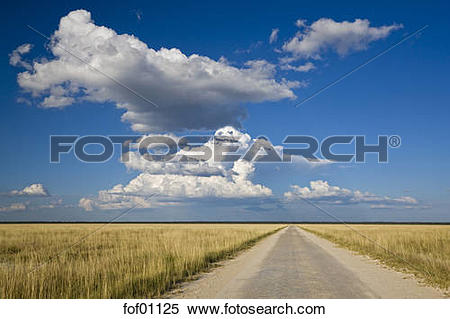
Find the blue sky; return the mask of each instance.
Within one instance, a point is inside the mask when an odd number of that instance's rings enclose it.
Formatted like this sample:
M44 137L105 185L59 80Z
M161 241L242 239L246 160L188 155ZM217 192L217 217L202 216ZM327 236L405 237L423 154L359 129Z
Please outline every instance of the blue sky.
M445 2L380 2L374 3L321 1L312 3L298 1L213 3L209 2L100 2L67 1L61 4L25 2L19 7L7 4L2 12L1 68L3 105L0 119L4 145L0 163L0 220L107 220L138 200L125 194L139 181L140 197L155 189L155 181L161 179L165 196L173 191L175 204L168 203L171 198L146 203L124 218L131 220L322 220L323 215L297 197L303 196L323 206L340 218L352 221L404 220L449 221L450 173L448 83L450 47L447 38L450 23L447 14L450 5ZM241 124L240 131L254 138L262 134L279 146L287 134L311 135L321 139L331 135L366 135L369 142L375 143L377 135L398 135L402 137L402 147L390 151L389 164L379 164L373 155L365 163L311 165L304 163L247 167L249 174L240 175L229 166L213 196L181 195L174 185L187 182L209 188L215 176L209 180L179 172L174 177L165 169L150 172L146 169L136 170L121 163L117 152L112 160L102 164L80 163L71 153L63 156L60 164L49 164L49 135L89 135L147 134L161 132L179 135L200 131L211 134L225 125ZM66 24L68 29L60 29L60 43L99 64L101 68L164 106L169 112L139 113L145 108L96 74L87 73L79 75L66 70L80 70L79 66L64 54L56 55L58 49L26 26L32 26L46 35L54 35L62 18L78 9L84 9L79 22ZM295 104L426 24L428 28L329 89L297 108ZM119 35L132 35L147 48L132 56L124 38L108 39L109 32ZM194 54L206 59L201 62L189 61L183 68L174 67L171 58ZM120 198L100 198L98 191L110 191L119 183L125 187ZM230 77L220 75L204 82L200 72L209 68L231 73ZM13 51L23 44L31 44L30 50L11 62ZM108 64L109 54L127 56L127 64ZM95 37L82 36L83 26L91 23L99 35ZM23 190L33 184L42 184L46 195ZM304 73L291 69L313 63L314 68ZM21 71L34 75L31 80L17 81ZM55 68L42 71L31 65L32 61ZM87 94L68 90L70 85L91 92ZM117 108L116 103L130 103L133 107ZM179 53L161 51L161 48L177 48ZM361 199L354 193L359 191L371 194ZM247 112L247 118L240 122L238 112ZM263 194L257 185L271 191L271 195ZM90 200L89 205L80 205L80 199ZM193 79L180 81L188 72ZM239 181L232 180L236 173L244 179ZM300 191L294 193L291 185L298 185ZM269 39L274 28L278 37ZM123 115L127 109L130 116L124 120ZM110 31L102 34L101 25ZM405 204L403 198L414 199ZM223 192L228 186L232 193Z

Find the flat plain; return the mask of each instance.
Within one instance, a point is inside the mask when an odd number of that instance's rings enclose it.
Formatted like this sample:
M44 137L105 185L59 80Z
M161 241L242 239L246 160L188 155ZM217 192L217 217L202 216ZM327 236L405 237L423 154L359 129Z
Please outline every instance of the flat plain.
M279 225L238 224L111 224L97 232L98 224L4 224L0 226L0 298L139 298L158 297L184 280L188 280L194 275L209 268L216 262L230 257L251 246L260 239L283 227Z
M0 298L158 298L172 295L182 298L441 298L448 289L450 281L450 225L354 225L310 224L289 226L264 224L112 224L98 230L100 224L1 224L0 229Z

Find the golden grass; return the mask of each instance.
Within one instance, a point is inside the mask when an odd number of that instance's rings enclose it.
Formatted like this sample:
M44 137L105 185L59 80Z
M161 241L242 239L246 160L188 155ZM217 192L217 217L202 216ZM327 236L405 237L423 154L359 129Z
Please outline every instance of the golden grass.
M100 225L89 224L25 224L23 225L0 225L0 298L135 298L158 297L181 281L189 279L193 275L210 267L212 263L228 257L250 246L258 240L280 228L280 225L178 224L111 224L36 270L31 272L37 266L48 261L52 256L65 249L84 236L90 233Z
M413 273L430 284L448 291L450 283L450 226L444 225L353 225L350 226L372 240L367 239L343 225L300 225L301 228L352 250L376 259L398 270ZM371 241L375 241L379 246Z

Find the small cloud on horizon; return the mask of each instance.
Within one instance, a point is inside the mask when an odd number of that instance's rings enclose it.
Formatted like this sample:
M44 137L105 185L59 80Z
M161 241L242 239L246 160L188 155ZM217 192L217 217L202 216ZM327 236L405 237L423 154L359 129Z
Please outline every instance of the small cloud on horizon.
M14 196L37 196L46 197L50 196L49 192L47 190L43 185L44 184L37 183L36 184L32 184L23 188L24 189L18 190L14 190L8 193L9 195Z

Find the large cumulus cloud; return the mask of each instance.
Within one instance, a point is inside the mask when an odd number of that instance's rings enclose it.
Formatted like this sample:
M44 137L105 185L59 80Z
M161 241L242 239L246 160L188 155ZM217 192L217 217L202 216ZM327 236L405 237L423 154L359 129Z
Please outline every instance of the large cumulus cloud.
M49 45L53 58L30 63L20 62L31 70L18 74L18 82L21 87L39 101L41 108L61 108L84 100L102 103L111 102L124 111L122 119L131 124L134 130L143 132L154 131L178 131L186 129L214 129L226 125L240 126L241 122L246 116L246 110L243 104L249 102L275 101L286 98L295 98L292 89L299 83L275 79L275 67L264 60L250 61L242 68L229 65L225 59L214 60L208 57L195 54L188 56L176 48L155 50L134 36L126 34L118 34L111 28L94 24L89 11L77 10L60 19L59 27L53 34Z
M233 167L223 176L218 175L206 176L179 174L153 174L146 172L141 173L126 185L119 184L108 190L101 190L96 199L82 198L78 205L86 210L91 210L95 208L102 209L113 209L133 207L137 205L140 207L153 207L151 206L172 203L166 199L171 198L176 201L182 199L217 198L224 198L231 199L265 197L272 195L272 190L262 185L252 183L248 178L254 172L254 167L252 163L240 160L234 163ZM156 200L151 196L156 194Z

